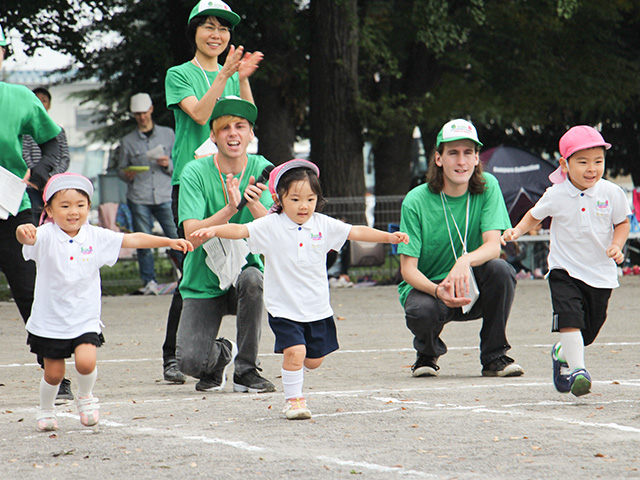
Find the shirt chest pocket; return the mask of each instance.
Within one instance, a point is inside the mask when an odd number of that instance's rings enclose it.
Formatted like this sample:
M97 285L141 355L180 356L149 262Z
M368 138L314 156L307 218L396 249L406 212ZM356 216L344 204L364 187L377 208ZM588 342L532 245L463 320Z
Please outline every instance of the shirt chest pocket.
M312 235L304 240L299 242L298 247L298 258L301 264L317 264L326 262L325 240L321 237L319 238Z
M68 249L66 258L63 258L61 262L61 269L63 274L67 281L74 282L81 281L92 276L98 268L97 261L97 255L92 246L84 247L77 247Z
M612 222L612 214L611 205L597 204L593 207L594 209L591 219L594 231L601 233L607 233L611 231L613 227Z

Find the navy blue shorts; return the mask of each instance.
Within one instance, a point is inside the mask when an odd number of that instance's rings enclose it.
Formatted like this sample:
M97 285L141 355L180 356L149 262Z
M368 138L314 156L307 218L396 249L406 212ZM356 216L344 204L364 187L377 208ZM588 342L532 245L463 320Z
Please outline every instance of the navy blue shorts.
M312 322L299 322L290 320L280 317L274 317L268 313L269 324L275 336L275 342L274 353L283 353L284 349L297 345L306 345L306 358L321 358L334 351L339 348L335 323L332 316L324 319Z
M28 334L27 343L30 347L31 352L43 358L54 359L61 359L70 358L75 351L76 347L82 344L91 344L100 347L105 341L102 333L88 332L74 339L56 339L37 336L30 333Z
M548 275L553 311L552 331L557 332L562 328L577 328L581 330L585 346L590 345L596 338L607 317L607 309L612 289L591 287L582 281L571 277L565 270L553 269Z

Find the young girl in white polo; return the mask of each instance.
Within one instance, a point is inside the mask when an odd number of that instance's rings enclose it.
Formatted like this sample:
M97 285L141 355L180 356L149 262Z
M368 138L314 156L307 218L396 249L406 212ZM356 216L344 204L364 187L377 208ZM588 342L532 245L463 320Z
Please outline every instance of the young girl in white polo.
M269 188L275 203L275 213L246 224L227 224L198 230L192 234L198 236L237 239L245 238L252 253L265 255L264 298L270 325L276 337L275 352L284 354L282 369L282 380L286 403L284 411L288 419L309 419L311 415L303 395L304 368L314 369L320 366L325 356L338 349L337 333L329 300L329 287L326 266L326 254L331 250L339 251L347 239L383 243L408 243L408 236L403 232L388 233L365 226L354 226L316 212L326 204L319 182L319 170L316 165L305 160L294 159L275 168L269 176Z
M606 319L608 304L613 288L618 287L617 265L624 261L623 248L630 230L630 222L627 216L631 213L625 193L620 187L602 178L605 170L605 151L611 147L594 127L579 125L568 130L559 141L560 167L548 177L554 183L515 228L506 230L502 237L502 242L515 240L533 228L548 216L552 217L548 262L549 272L548 276L553 310L552 331L559 332L560 341L553 346L551 353L555 388L560 392L581 396L590 392L592 379L585 366L584 349L594 341Z
M76 402L81 423L86 426L93 426L99 422L99 401L92 393L97 375L96 360L97 348L104 343L100 318L101 302L100 267L104 265L114 266L121 248L149 248L168 247L185 252L194 249L189 241L178 239L172 239L139 233L125 234L87 224L93 190L92 181L80 175L65 173L52 176L43 190L44 211L49 220L37 228L31 224L20 225L16 231L17 240L23 244L23 255L26 260L35 260L37 269L34 299L31 314L26 325L31 352L44 357L44 374L40 384L40 407L36 418L38 431L57 431L58 425L54 409L54 403L59 384L65 375L65 360L74 354L79 386Z

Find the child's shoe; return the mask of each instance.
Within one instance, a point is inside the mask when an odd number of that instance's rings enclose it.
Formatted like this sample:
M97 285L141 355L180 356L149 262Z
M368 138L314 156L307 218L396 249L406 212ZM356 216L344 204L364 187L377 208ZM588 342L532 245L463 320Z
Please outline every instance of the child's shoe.
M559 348L559 343L556 343L552 348L551 354L552 358L553 366L553 377L554 385L557 391L561 393L567 393L571 390L570 379L570 375L562 374L562 369L567 369L569 368L567 363L557 357L557 352Z
M58 430L58 424L56 416L54 412L50 410L46 411L40 410L36 416L37 424L37 430L42 432L46 432Z
M283 410L287 419L291 420L295 420L310 419L312 414L306 405L306 401L304 397L297 397L295 398L291 398L286 400L286 404Z
M570 390L572 394L578 397L590 393L592 382L590 375L586 369L580 369L573 371L569 378L570 386Z
M76 403L81 423L85 426L95 426L99 421L99 399L90 394L89 396L79 397L77 398Z

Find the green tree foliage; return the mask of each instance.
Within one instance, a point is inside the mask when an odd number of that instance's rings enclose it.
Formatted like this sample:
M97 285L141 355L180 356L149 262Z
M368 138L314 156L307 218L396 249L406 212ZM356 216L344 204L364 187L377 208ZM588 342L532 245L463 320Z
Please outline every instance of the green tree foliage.
M376 156L377 194L403 194L409 188L411 135L416 124L422 129L426 149L431 149L438 128L451 117L469 117L476 123L486 147L506 144L523 147L537 153L555 154L559 138L568 127L580 123L601 126L605 137L615 145L607 158L608 168L617 173L632 173L635 183L640 184L640 140L638 121L640 110L640 4L633 0L402 0L323 0L278 2L229 0L231 5L244 19L233 34L232 43L265 52L265 60L251 81L260 112L257 129L263 151L278 164L290 157L295 135L314 136L321 166L330 157L329 171L341 171L341 163L352 174L332 176L330 191L351 194L362 193L361 178L355 173L363 159L353 152L360 130L371 143ZM114 140L133 127L126 112L129 94L143 90L150 91L156 102L156 121L172 125L172 115L164 109L164 75L167 68L192 58L184 34L187 15L196 0L14 0L0 11L2 25L20 30L30 50L43 44L76 57L82 65L77 74L79 78L98 78L105 86L90 96L101 103L111 126L100 134ZM342 50L330 44L338 32L329 15L310 15L313 4L328 9L358 8L350 18L353 33ZM315 71L313 81L330 83L336 94L313 99L309 97L310 71ZM347 112L349 128L324 128L331 112ZM325 112L317 123L309 120L309 105ZM108 34L112 43L104 45L94 40ZM357 75L358 83L351 87L347 75ZM347 76L329 75L346 66ZM337 95L345 84L350 94L346 97ZM335 147L336 143L349 141L348 149ZM348 61L358 58L357 71ZM350 50L357 39L357 52Z

